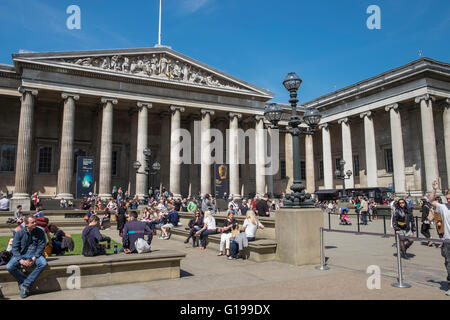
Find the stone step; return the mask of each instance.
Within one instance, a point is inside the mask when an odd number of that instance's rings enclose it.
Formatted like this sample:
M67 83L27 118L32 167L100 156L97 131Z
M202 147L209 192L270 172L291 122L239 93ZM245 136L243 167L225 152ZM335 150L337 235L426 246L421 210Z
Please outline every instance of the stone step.
M47 259L48 265L36 281L31 289L31 292L38 293L58 291L77 288L69 287L74 281L67 281L69 277L74 276L74 265L80 273L80 288L107 286L119 284L130 283L144 282L167 279L173 279L180 278L180 264L182 259L185 258L186 254L175 250L157 250L150 253L140 254L123 254L123 253L93 257L75 256L71 256L51 257ZM19 289L16 281L5 268L5 266L0 266L0 283L2 284L1 293L6 297L19 295Z

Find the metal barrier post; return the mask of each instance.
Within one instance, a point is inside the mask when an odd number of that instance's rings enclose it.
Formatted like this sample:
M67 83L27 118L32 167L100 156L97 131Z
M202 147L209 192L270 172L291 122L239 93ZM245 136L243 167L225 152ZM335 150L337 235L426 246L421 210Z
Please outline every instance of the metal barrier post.
M331 212L329 212L328 215L329 229L330 231L331 229Z
M360 233L360 217L359 212L356 212L357 217L357 221L358 233Z
M419 239L419 231L418 233L419 228L419 224L418 220L419 222L419 217L417 216L415 217L416 221L416 238Z
M329 268L326 264L325 266L324 246L324 241L323 236L324 232L322 226L320 229L320 255L321 265L315 268L318 270L324 271L329 270Z
M399 234L396 234L397 253L397 257L398 277L398 283L392 283L393 288L394 287L401 288L410 288L411 286L410 284L404 283L403 282L402 264L400 250L400 243Z
M387 216L383 215L383 222L384 232L384 236L382 237L386 237L385 238L389 236L387 236L386 223L386 217Z

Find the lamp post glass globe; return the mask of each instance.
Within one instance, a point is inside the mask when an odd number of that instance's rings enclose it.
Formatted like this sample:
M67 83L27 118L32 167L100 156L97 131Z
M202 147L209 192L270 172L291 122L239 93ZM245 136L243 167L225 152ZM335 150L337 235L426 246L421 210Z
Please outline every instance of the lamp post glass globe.
M349 169L346 173L349 178L352 174L352 171L350 170Z
M150 157L151 155L151 150L150 148L146 148L143 150L143 154L147 157Z
M140 166L141 168L141 163L139 161L135 161L134 163L133 161L133 168L137 170L139 170Z
M316 108L312 107L308 107L306 111L303 116L303 120L308 126L312 128L316 128L318 124L319 124L322 117L322 116L319 111Z
M340 162L341 167L345 166L346 163L344 159L341 159Z
M300 88L302 81L295 72L290 72L286 77L283 82L284 87L289 91L296 91Z
M282 109L279 105L275 103L271 103L265 107L264 114L265 118L271 123L276 126L281 119L282 115Z
M341 174L341 172L338 168L337 170L336 168L335 173L336 178L339 178Z
M158 171L160 170L160 163L156 161L152 166L153 170Z

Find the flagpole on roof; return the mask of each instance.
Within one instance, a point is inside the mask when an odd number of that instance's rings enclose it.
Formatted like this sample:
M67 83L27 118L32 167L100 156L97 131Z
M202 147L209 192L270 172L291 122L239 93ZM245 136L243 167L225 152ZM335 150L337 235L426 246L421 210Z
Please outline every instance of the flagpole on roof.
M161 44L161 26L162 10L162 0L160 0L159 18L159 27L158 42L159 47Z

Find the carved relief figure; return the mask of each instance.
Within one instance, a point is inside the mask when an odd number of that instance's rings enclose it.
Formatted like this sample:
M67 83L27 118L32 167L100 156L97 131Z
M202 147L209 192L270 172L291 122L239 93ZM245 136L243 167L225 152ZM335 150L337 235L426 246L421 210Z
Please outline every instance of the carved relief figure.
M94 67L121 72L144 75L151 77L165 77L169 79L173 79L191 83L214 87L221 87L230 88L238 90L242 90L238 85L228 81L219 79L209 72L197 68L185 62L181 62L168 57L163 53L156 54L139 56L126 56L116 55L109 57L91 57L71 59L61 59L60 61L67 63L72 63L83 66Z

